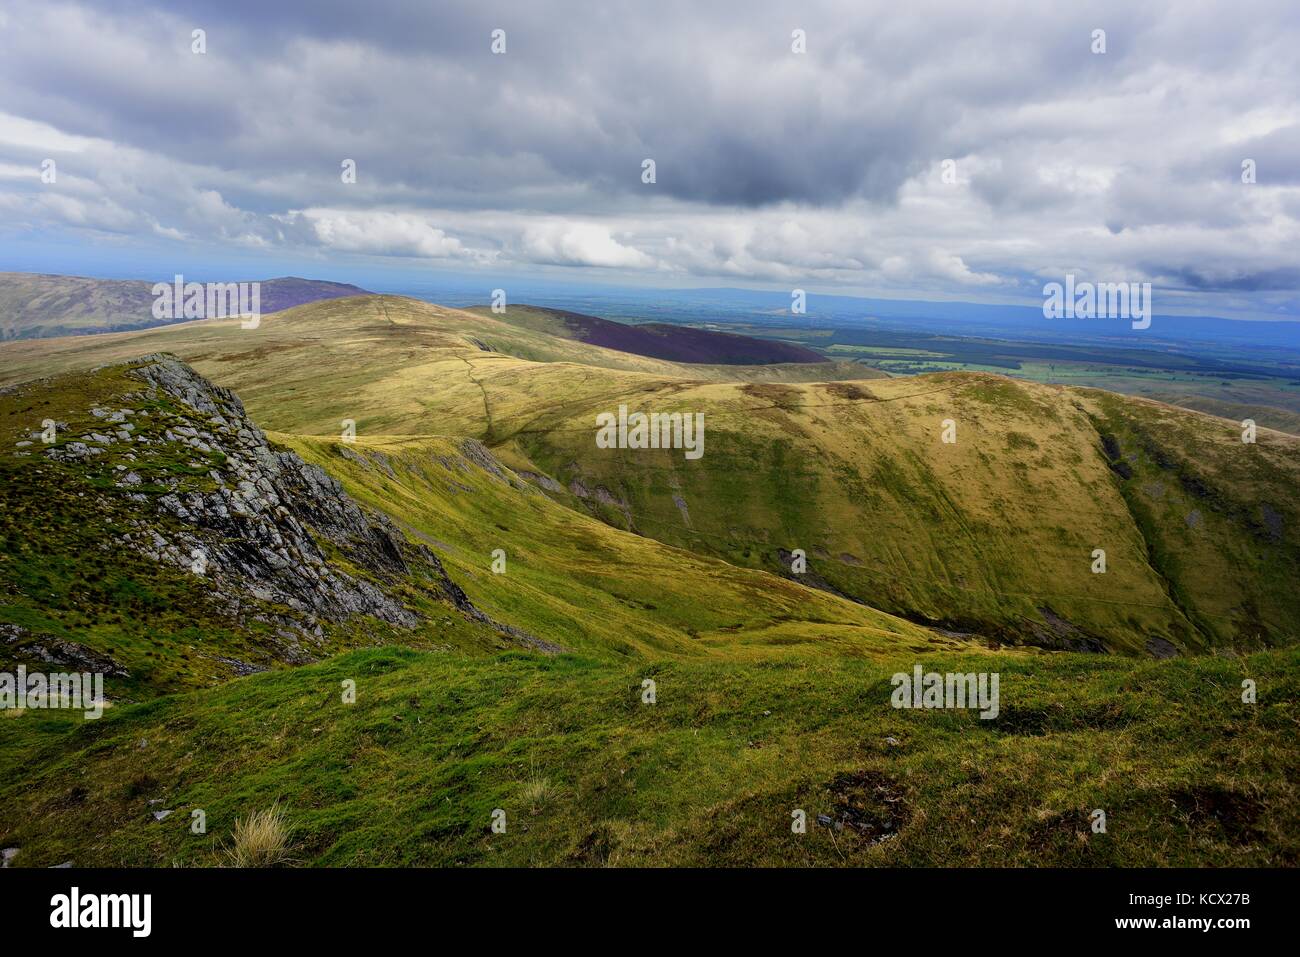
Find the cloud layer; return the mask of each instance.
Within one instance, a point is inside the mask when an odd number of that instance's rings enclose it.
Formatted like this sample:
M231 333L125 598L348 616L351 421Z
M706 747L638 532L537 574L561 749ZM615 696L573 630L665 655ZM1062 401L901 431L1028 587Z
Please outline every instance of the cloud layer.
M852 288L894 294L1023 297L1065 272L1157 283L1170 302L1281 313L1296 309L1300 274L1300 15L1291 2L1042 4L746 3L552 4L282 2L17 3L0 19L0 244L64 233L87 242L144 242L390 257L466 269L534 267L673 282L726 281ZM41 182L42 160L56 162L56 182ZM492 31L504 30L505 53L492 53ZM193 31L204 30L206 53L193 53ZM655 182L643 182L643 160L655 160ZM1253 160L1256 183L1242 183L1244 161ZM794 30L806 36L806 53L792 52ZM1105 30L1106 53L1095 53L1095 30ZM355 161L355 183L342 176L345 160Z

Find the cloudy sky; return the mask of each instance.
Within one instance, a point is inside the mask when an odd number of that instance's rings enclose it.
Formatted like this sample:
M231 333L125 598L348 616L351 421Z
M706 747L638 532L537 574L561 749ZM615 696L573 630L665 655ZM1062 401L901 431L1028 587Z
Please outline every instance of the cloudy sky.
M291 272L345 279L368 269L483 276L524 275L618 285L749 286L979 301L1041 300L1042 285L1070 273L1101 281L1152 281L1158 308L1295 318L1300 311L1300 10L1294 0L1116 3L737 2L397 3L381 0L0 2L0 266L87 274L144 262L161 275L184 263L247 263L242 272ZM1243 161L1254 160L1256 183L1242 183ZM643 160L655 160L655 183L643 183ZM493 30L505 31L505 53L493 53ZM343 182L342 163L356 162L356 183ZM205 31L206 53L193 53L195 29ZM55 160L55 182L41 180L44 160ZM793 51L795 30L806 36L806 53Z

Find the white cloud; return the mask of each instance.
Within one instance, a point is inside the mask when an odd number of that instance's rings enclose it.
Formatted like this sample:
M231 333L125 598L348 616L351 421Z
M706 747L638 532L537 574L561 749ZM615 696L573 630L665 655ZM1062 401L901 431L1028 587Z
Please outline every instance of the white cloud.
M635 248L617 241L604 226L588 222L547 222L530 226L525 229L520 245L525 259L532 262L574 266L629 268L650 268L654 260Z
M974 273L959 256L939 250L933 250L926 260L933 274L965 286L982 286L1003 284L1004 280L993 273Z
M48 124L0 111L0 143L8 147L28 148L52 153L83 152L97 141L91 138L68 134Z
M289 221L299 215L309 223L320 243L327 248L345 252L438 259L462 257L471 255L459 240L432 226L417 214L409 213L309 209L290 214Z

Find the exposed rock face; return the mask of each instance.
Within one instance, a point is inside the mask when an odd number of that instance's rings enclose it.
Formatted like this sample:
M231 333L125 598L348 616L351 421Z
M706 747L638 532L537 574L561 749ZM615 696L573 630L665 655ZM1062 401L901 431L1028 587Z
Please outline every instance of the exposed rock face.
M409 543L386 516L360 507L333 477L289 451L275 450L232 391L212 384L174 356L150 355L129 363L128 376L141 382L141 391L119 397L130 408L89 410L102 427L43 452L57 461L95 464L127 499L140 506L119 542L151 558L208 579L230 613L272 622L286 643L278 656L292 662L312 659L296 639L321 637L321 622L341 622L365 615L402 629L415 628L423 619L391 594L393 584L414 583L451 603L468 618L485 623L520 643L546 650L559 648L484 616L448 577L439 559L425 545Z
M249 420L239 399L229 390L213 385L176 358L149 356L130 374L182 403L196 414L165 422L164 438L225 459L223 465L208 472L214 486L210 491L180 491L157 498L156 506L180 521L186 530L170 540L154 528L138 546L153 556L218 580L230 578L256 597L333 621L364 613L399 626L413 627L419 619L371 582L349 575L330 564L313 534L338 547L349 560L381 576L392 577L411 573L402 555L402 540L386 519L364 513L333 478L289 452L273 451L259 427ZM118 481L129 488L132 472Z
M23 650L25 655L46 664L69 668L78 671L95 672L112 677L130 677L129 672L110 657L99 653L76 642L60 639L54 639L47 641L31 642L24 645Z

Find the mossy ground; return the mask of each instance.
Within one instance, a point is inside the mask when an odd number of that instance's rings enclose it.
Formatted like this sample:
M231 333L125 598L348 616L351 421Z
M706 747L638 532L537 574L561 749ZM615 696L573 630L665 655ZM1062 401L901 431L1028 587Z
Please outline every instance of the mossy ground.
M888 675L913 663L852 659L738 664L678 659L624 664L581 657L513 653L487 658L387 648L349 652L322 663L114 709L99 722L31 711L0 726L0 844L22 848L16 864L217 865L235 819L280 800L294 825L291 856L302 865L1295 865L1300 859L1300 734L1300 655L1293 651L1166 662L1064 654L1033 657L928 655L924 667L941 671L1000 670L1001 715L989 722L972 712L895 710ZM1258 704L1240 702L1244 677L1258 682ZM191 810L207 812L207 835L190 833ZM793 810L807 812L807 834L791 833ZM642 704L642 680L656 681L656 704ZM491 832L492 812L506 811L506 834ZM356 704L341 701L343 680L356 681ZM1092 832L1090 814L1106 811L1106 834ZM817 824L818 814L846 824L840 831ZM150 814L161 807L174 812L160 823Z

